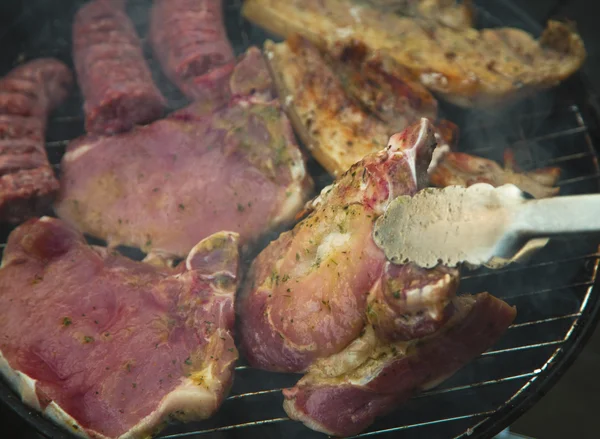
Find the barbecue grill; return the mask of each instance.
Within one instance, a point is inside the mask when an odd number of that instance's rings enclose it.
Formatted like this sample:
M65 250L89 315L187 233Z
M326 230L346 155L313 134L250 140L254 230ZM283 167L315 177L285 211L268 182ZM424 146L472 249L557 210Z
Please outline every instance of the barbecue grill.
M594 328L600 305L597 275L600 255L597 240L581 236L553 240L528 262L495 271L484 269L464 272L460 292L488 291L518 308L517 319L498 343L438 387L421 394L377 422L358 437L432 438L490 437L502 430L536 402L567 369ZM529 99L508 110L490 113L465 111L441 104L443 116L457 123L461 129L460 150L500 161L505 148L512 148L521 167L526 170L558 165L563 171L560 183L562 195L599 192L600 171L595 143L599 141L600 128L596 103L584 76L579 74L559 87ZM293 385L300 375L270 373L249 368L242 359L236 367L235 381L231 393L216 416L206 422L172 425L157 436L162 439L213 437L218 438L258 437L319 438L324 436L288 419L283 410L281 389ZM71 65L70 28L73 13L82 2L50 2L40 0L28 2L0 37L3 49L0 74L22 61L41 56L54 56ZM50 159L56 168L69 140L83 134L82 99L76 90L68 102L57 111L49 122L47 148ZM504 1L489 2L479 1L478 6L478 25L485 27L503 25L519 27L538 36L542 28L514 6ZM240 14L241 0L225 1L228 34L238 54L252 44L261 45L266 38L277 39L245 21ZM0 398L40 432L50 438L64 439L73 437L25 406L4 382L0 382ZM183 105L184 99L165 78L148 49L147 54L157 82L168 97L173 109ZM141 35L146 35L149 0L130 0L128 7ZM309 166L318 185L324 186L331 180L314 162ZM10 228L4 226L0 231L0 248L4 248Z

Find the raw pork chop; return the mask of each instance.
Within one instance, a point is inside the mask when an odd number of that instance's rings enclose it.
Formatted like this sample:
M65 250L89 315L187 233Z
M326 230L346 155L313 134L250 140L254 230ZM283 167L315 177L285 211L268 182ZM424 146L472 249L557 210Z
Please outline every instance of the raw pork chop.
M383 151L369 155L359 162L308 206L315 210L291 231L283 234L262 252L253 263L237 303L240 322L241 345L251 365L269 370L307 373L294 388L285 390L284 408L290 417L302 421L311 428L334 435L354 435L367 427L377 416L390 410L416 392L438 383L492 345L503 333L515 317L515 309L486 293L470 296L454 297L459 280L458 270L440 266L429 271L413 265L396 265L387 260L372 238L373 223L393 198L405 194L413 194L427 183L427 168L436 139L431 124L426 118L420 122L393 136Z
M48 160L45 148L45 133L48 114L66 98L73 81L72 75L68 67L58 60L50 58L42 58L30 61L12 70L4 77L0 79L0 220L16 223L48 211L57 192L59 185Z
M263 95L241 96L248 92L269 90L257 80L262 75L245 76L246 71L265 71L264 61L250 52L240 61L229 81L230 94L236 96L229 104L218 110L206 102L198 102L168 118L124 134L103 138L85 137L72 142L62 161L61 190L55 208L58 215L86 233L106 240L111 246L121 244L138 247L144 251L162 255L184 257L199 240L220 230L230 230L240 234L240 241L246 245L274 227L291 220L304 203L312 187L312 182L306 171L304 161L288 121L276 100L266 102ZM251 69L259 61L261 68Z
M93 0L80 8L75 17L73 28L73 55L78 81L85 99L85 126L88 133L109 134L128 130L137 124L150 122L161 117L167 102L154 83L150 70L144 58L142 47L135 29L125 10L125 0Z
M161 428L170 419L203 419L213 415L231 386L234 363L238 356L232 337L234 318L234 297L238 276L238 250L236 233L222 232L208 237L193 248L186 260L175 269L161 268L130 260L114 252L88 246L81 235L59 220L46 217L28 221L10 235L0 271L0 370L27 404L43 413L82 437L103 438L144 438Z

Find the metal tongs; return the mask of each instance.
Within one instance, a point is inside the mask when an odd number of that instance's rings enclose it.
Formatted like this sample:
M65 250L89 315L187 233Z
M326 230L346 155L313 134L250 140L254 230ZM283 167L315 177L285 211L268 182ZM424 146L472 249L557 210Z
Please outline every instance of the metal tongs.
M468 187L451 186L443 189L427 188L412 196L401 196L392 201L386 211L376 222L373 234L374 240L392 262L398 264L412 262L424 268L432 268L440 263L452 267L465 263L469 267L485 266L493 268L499 268L509 263L523 259L546 244L551 236L575 233L600 231L600 194L569 196L541 199L528 199L524 193L515 186L509 184L496 188L488 184L481 183Z

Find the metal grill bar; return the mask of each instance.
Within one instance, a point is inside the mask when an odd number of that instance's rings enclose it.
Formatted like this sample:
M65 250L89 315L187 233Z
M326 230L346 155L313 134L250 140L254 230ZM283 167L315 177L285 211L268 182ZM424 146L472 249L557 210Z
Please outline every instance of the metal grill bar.
M564 339L557 340L548 342L546 342L533 344L503 349L497 350L488 351L481 354L482 357L486 356L490 356L519 351L531 349L535 349L543 347L550 346L558 345L564 343Z
M448 418L440 419L424 422L412 424L386 429L371 432L367 432L354 436L350 437L346 439L351 439L371 436L384 433L388 433L415 428L456 421L477 417L489 416L496 411L491 410L476 413Z
M219 432L236 429L250 427L279 423L289 421L291 420L285 416L280 418L276 418L264 420L250 422L226 426L211 429L180 433L164 436L160 436L159 439L173 439L187 437L195 435L211 433Z
M527 265L520 265L504 268L503 269L490 272L477 273L469 275L460 275L462 280L470 279L488 277L488 276L516 272L537 268L559 264L574 262L590 258L600 258L600 253L594 253L585 255L548 261Z
M586 286L590 286L595 283L592 281L587 281L585 282L580 282L571 284L566 286L562 286L551 288L543 289L507 296L502 296L502 300L512 299L516 298L529 296L543 294L551 292L556 291L578 287Z

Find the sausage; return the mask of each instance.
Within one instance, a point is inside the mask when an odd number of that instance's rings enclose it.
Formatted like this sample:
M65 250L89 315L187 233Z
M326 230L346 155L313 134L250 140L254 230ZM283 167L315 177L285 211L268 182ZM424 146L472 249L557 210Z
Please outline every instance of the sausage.
M73 81L72 75L68 67L61 62L51 58L40 58L17 67L0 80L0 221L17 223L48 211L59 186L47 156L44 143L47 115L66 98Z
M162 116L166 106L166 100L154 83L150 70L144 58L140 40L131 21L127 15L122 1L108 0L94 0L80 8L75 17L73 28L73 56L78 81L84 97L85 127L88 132L99 134L112 134L129 130L136 125L150 122Z
M227 37L223 21L221 0L155 0L151 13L150 26L150 40L155 55L169 79L176 84L187 97L193 100L203 99L220 93L232 72L235 65L234 51Z

